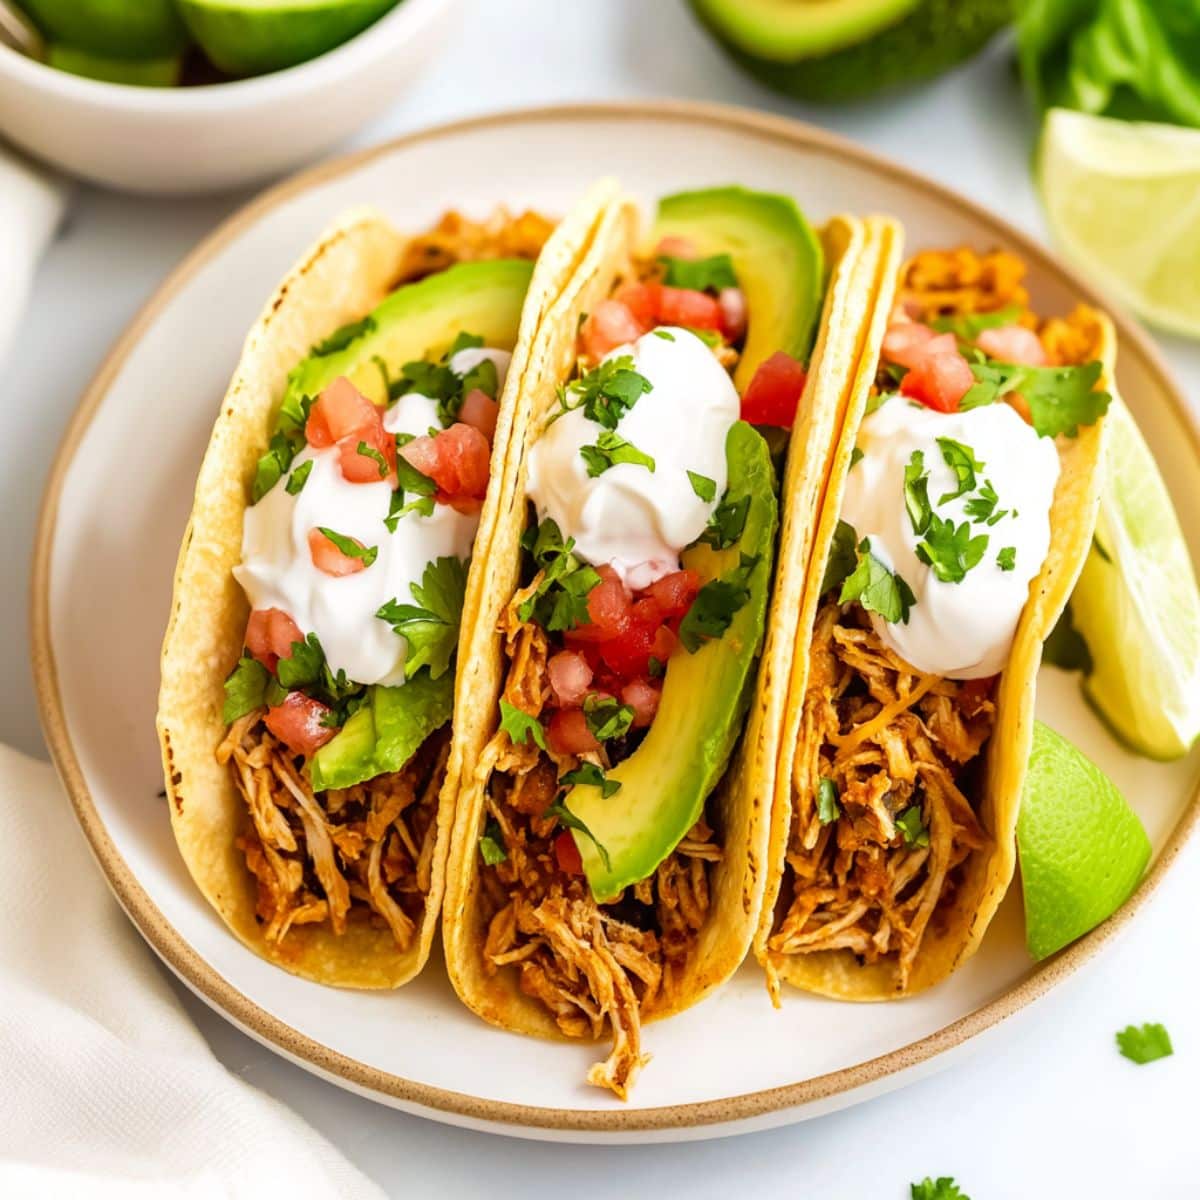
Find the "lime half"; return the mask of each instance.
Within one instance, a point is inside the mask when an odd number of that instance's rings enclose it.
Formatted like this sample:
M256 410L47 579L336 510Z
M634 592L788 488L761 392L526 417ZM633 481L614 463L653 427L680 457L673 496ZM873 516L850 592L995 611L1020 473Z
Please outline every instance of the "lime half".
M1109 778L1071 743L1040 722L1035 722L1033 744L1017 827L1028 949L1035 960L1043 959L1097 926L1119 908L1134 890L1148 863L1152 847L1139 819Z
M1063 109L1051 109L1038 147L1038 177L1052 232L1066 254L1105 291L1155 325L1193 337L1200 336L1200 130L1095 117Z
M1149 449L1124 403L1115 397L1108 413L1109 447L1095 540L1071 599L1072 618L1091 653L1092 669L1082 685L1088 700L1122 740L1139 753L1162 760L1184 756L1200 733L1200 593L1177 516Z
M81 76L102 81L137 86L166 87L178 85L183 62L178 56L137 60L110 57L64 45L52 44L48 47L47 64L57 69Z

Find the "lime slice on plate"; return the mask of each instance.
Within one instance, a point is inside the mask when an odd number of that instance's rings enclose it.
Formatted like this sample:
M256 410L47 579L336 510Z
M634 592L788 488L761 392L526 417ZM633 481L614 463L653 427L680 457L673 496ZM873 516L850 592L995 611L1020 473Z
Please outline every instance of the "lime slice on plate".
M1153 457L1126 406L1116 397L1109 409L1109 448L1095 540L1071 599L1072 620L1091 652L1092 668L1083 685L1087 698L1122 741L1141 754L1160 760L1185 755L1200 732L1200 593L1180 525Z
M1098 925L1119 908L1134 890L1150 858L1151 846L1140 820L1111 781L1072 744L1040 722L1035 722L1033 743L1017 827L1028 948L1034 959L1042 960Z
M1200 130L1095 117L1063 109L1050 109L1040 142L1037 173L1052 232L1067 256L1101 288L1153 324L1190 336L1200 336Z
M138 86L169 87L179 83L183 60L179 56L136 60L110 57L69 46L52 44L48 48L46 61L49 66L77 75L101 81Z
M178 8L191 34L217 68L234 76L253 75L278 70L318 57L359 33L396 4L398 0L178 0Z

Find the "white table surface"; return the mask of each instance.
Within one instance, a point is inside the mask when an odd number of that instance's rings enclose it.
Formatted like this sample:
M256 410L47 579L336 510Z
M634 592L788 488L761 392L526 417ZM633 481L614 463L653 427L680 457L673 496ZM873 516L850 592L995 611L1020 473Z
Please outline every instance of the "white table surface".
M1200 840L1192 845L1133 927L1099 959L974 1055L944 1073L849 1111L778 1131L691 1145L608 1148L537 1144L472 1133L401 1115L341 1091L272 1055L178 989L215 1051L230 1068L297 1109L392 1195L561 1197L640 1196L662 1190L695 1197L772 1193L837 1200L901 1200L910 1180L951 1173L974 1200L1059 1196L1151 1198L1200 1195L1195 1089L1200 961L1194 914L1200 909ZM967 193L1036 233L1044 230L1028 174L1032 131L1004 46L923 90L858 106L819 110L775 98L735 72L675 0L468 0L455 42L411 92L352 144L363 145L440 120L499 108L571 100L672 96L757 106L807 119L857 139ZM28 566L43 479L66 421L108 346L163 277L195 243L247 196L154 202L81 189L66 229L43 263L4 377L5 431L0 440L0 558L5 565L0 593L0 739L44 757L32 691L26 625ZM1114 1030L1147 1020L1165 1021L1176 1043L1175 1058L1137 1068L1115 1053ZM1160 341L1190 397L1200 398L1200 347L1165 337Z

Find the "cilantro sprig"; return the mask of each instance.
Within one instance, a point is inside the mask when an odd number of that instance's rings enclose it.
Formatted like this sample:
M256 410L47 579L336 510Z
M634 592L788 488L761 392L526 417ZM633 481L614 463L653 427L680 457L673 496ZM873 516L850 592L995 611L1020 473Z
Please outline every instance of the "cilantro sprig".
M507 734L514 745L525 745L532 738L533 743L543 750L548 749L543 726L539 719L501 698L500 703L501 718L500 729Z
M588 729L599 743L622 737L628 732L632 725L634 714L632 707L625 705L613 697L592 692L584 699L583 710Z
M634 370L633 356L623 355L602 362L559 391L559 400L563 413L581 407L585 416L610 431L615 430L621 419L637 402L641 396L653 390L649 380Z
M1111 394L1095 389L1104 368L1099 361L1077 366L1038 367L989 361L972 364L971 369L977 381L959 404L964 410L992 403L1013 392L1019 392L1029 406L1034 430L1041 436L1077 436L1079 426L1093 424L1103 416L1111 402Z
M737 613L750 599L750 577L759 560L759 556L750 556L742 553L738 565L718 578L710 580L702 586L679 627L678 634L680 641L689 653L696 653L707 641L721 637L729 627Z
M907 624L911 608L916 602L915 595L903 577L892 571L871 553L870 541L865 537L856 547L856 566L843 580L838 603L843 605L856 601L866 610L876 613L889 623Z
M989 536L985 533L972 536L972 525L965 520L956 526L953 521L931 514L924 538L915 548L916 557L931 567L938 580L949 583L961 583L969 571L981 561L989 543Z
M366 546L357 540L347 535L341 534L327 527L317 527L319 532L326 538L345 556L362 561L364 568L370 567L376 560L378 556L378 546Z
M588 477L596 478L618 464L628 464L645 467L652 475L655 471L655 460L622 437L614 432L606 429L599 434L595 444L582 446L579 452L587 466Z
M1137 1027L1130 1025L1115 1035L1120 1054L1139 1066L1173 1055L1173 1048L1169 1034L1161 1023L1147 1023Z
M904 494L906 510L914 533L919 535L924 533L928 527L932 513L932 508L928 493L929 474L925 467L923 450L914 450L904 471Z
M397 486L392 495L384 522L389 532L395 533L399 520L410 511L427 517L433 515L437 487L436 483L410 463L399 452L400 448L414 438L408 434L400 434L396 436L397 450Z
M611 861L606 847L596 839L586 824L559 801L556 801L545 810L547 815L554 815L565 828L581 833L591 841L601 858L606 870L611 869ZM614 781L609 781L602 770L593 764L588 763L575 770L568 772L560 779L560 783L581 784L600 787L604 798L608 798L621 788L621 783Z
M666 255L659 255L659 260L664 266L663 282L669 286L701 291L717 291L738 286L737 279L731 256L723 253L704 258L688 259Z
M598 572L585 564L574 553L574 538L563 540L558 524L548 517L536 527L528 528L521 543L544 574L535 594L522 602L518 609L518 616L522 622L533 620L552 633L591 623L587 605L589 593L601 581Z
M744 530L750 507L750 495L746 494L731 500L727 494L717 506L698 540L698 544L705 544L717 550L727 549L739 541Z
M467 576L467 563L453 556L444 556L426 564L421 584L410 583L410 591L417 604L400 603L395 597L376 610L376 617L388 623L409 644L405 665L406 674L412 675L423 667L428 667L431 678L436 679L446 672L457 647Z

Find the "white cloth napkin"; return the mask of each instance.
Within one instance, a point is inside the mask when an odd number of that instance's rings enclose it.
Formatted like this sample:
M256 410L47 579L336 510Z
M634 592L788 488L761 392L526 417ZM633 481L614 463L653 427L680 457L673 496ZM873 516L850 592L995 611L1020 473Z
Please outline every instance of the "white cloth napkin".
M228 1072L214 1057L101 878L52 769L0 745L0 973L0 1197L142 1198L147 1197L348 1198L378 1200L383 1194L297 1115Z

